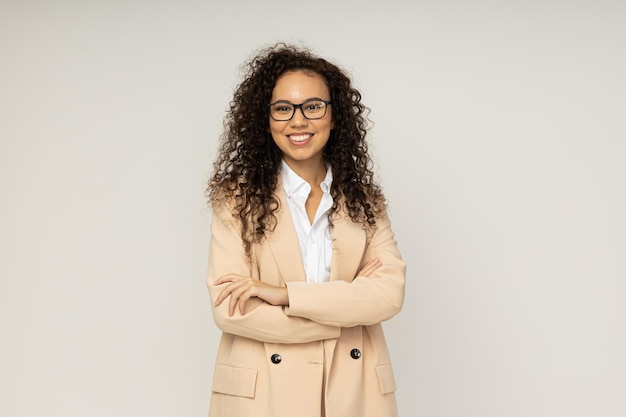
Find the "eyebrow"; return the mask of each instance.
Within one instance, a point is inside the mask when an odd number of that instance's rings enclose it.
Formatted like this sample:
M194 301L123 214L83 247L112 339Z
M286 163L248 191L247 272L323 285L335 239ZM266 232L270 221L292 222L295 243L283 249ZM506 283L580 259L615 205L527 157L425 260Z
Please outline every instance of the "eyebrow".
M309 101L313 101L317 100L322 101L328 101L328 100L320 98L321 97L312 97L306 99L300 103L294 103L288 100L277 100L271 103L274 104L278 103L297 104L301 104L305 103Z

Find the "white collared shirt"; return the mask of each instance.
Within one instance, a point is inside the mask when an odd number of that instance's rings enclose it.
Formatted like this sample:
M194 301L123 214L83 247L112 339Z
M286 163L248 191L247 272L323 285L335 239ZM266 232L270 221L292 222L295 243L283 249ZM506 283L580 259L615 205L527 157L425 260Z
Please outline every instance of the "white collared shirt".
M330 166L327 166L326 178L320 184L323 194L311 225L306 212L305 203L311 191L310 185L293 171L283 160L281 172L283 187L298 239L307 282L328 282L330 275L332 248L332 236L327 214L334 204L330 191L332 180L332 172Z

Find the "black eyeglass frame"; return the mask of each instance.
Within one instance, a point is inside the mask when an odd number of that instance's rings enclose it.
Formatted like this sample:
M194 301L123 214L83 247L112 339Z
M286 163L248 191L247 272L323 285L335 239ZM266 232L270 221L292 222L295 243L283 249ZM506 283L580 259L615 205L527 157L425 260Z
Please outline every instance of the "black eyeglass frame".
M328 106L333 103L329 100L325 100L317 98L312 98L314 99L309 99L299 104L294 104L285 100L281 100L268 104L268 113L270 117L274 120L279 122L286 121L290 121L294 116L297 109L299 108L304 118L308 120L318 120L326 116L328 108ZM287 119L277 119L272 116L271 107L272 106L281 103L287 104L293 106L292 115ZM323 102L325 105L324 110L324 114L318 117L308 117L303 110L303 106L312 102Z

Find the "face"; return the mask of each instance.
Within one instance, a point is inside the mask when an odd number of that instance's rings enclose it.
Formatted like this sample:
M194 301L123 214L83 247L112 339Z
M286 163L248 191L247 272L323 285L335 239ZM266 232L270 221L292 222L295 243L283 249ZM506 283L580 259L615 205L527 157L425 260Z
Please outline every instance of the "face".
M328 105L325 117L320 119L312 120L305 118L300 108L296 109L292 119L288 121L276 121L269 117L270 132L274 141L282 152L284 161L293 168L307 164L316 163L323 167L322 151L328 140L333 127L332 118L332 106ZM330 100L330 93L324 80L319 74L301 71L292 71L284 74L278 79L273 91L271 102L284 101L294 104L300 104L312 98Z

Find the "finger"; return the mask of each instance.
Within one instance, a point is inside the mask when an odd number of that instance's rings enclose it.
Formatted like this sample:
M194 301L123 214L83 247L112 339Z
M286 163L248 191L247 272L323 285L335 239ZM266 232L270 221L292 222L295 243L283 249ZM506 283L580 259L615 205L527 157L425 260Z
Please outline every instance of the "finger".
M220 285L227 282L232 282L232 280L227 278L222 277L215 281L214 284L215 286Z
M244 313L245 305L246 303L251 297L250 291L247 291L243 293L239 299L238 303L240 312L242 316Z
M368 276L372 273L382 265L382 263L379 258L375 258L364 265L364 267L360 270L359 275L366 276Z
M228 274L218 278L214 283L214 285L219 285L228 282L233 282L239 278L241 278L237 275L232 274Z
M373 272L381 266L382 266L382 261L379 259L381 258L375 258L370 266L370 272Z
M229 296L233 289L230 284L222 290L216 299L215 304L217 306L219 305Z
M214 303L215 306L219 306L226 297L228 297L229 294L228 287L225 287L220 293L216 299Z
M364 276L370 276L373 271L369 268L365 268L367 269L362 270L359 275Z
M382 262L378 259L374 264L370 266L369 274L371 275L372 274L380 267L382 266Z
M380 258L376 257L365 264L365 267L372 267L376 265L380 262Z
M214 304L215 306L219 306L229 295L231 291L230 291L228 287L221 292L220 293L216 299Z
M376 266L371 262L370 262L365 265L364 266L360 271L362 275L368 275L374 270Z
M231 293L231 296L229 304L229 316L233 316L237 306L237 300Z
M240 301L241 296L248 290L249 286L247 282L243 282L243 285L241 285L237 288L231 292L231 296L229 306L229 314L230 316L234 315L235 310L237 306Z
M221 304L229 295L239 287L241 286L243 281L235 281L233 282L232 282L221 291L216 300L215 305L217 306Z

